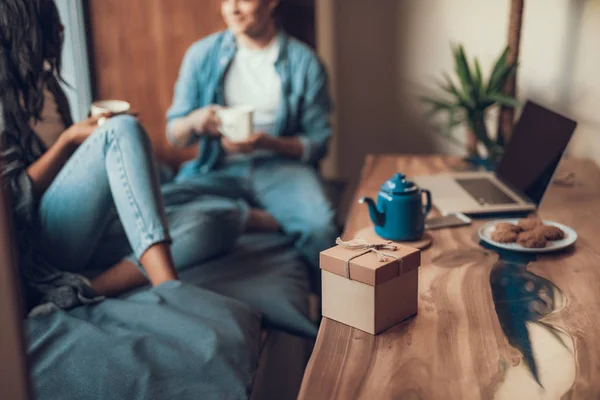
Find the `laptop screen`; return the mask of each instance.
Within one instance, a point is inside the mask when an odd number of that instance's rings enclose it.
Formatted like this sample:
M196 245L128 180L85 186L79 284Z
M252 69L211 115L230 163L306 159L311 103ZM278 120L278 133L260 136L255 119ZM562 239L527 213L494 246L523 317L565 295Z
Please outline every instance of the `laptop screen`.
M576 122L549 110L528 100L525 106L501 161L496 171L496 175L505 183L526 195L535 203L539 205L559 163L576 126Z

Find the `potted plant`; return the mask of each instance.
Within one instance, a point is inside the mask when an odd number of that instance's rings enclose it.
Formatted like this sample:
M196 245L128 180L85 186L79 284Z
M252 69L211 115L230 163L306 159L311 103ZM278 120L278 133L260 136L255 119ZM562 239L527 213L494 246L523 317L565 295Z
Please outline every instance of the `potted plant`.
M504 149L503 137L499 134L495 139L489 134L486 123L486 115L490 108L496 105L510 107L518 106L516 99L503 93L506 82L516 73L517 63L507 63L508 46L503 52L495 63L488 78L484 79L479 61L476 57L471 66L462 46L453 48L456 75L460 84L456 85L448 74L444 74L445 81L439 85L445 95L439 97L423 96L422 100L431 106L430 116L445 111L448 115L448 123L442 132L446 137L456 140L451 133L456 126L466 123L468 127L469 135L472 139L467 149L469 153L467 160L492 169L503 153ZM479 143L483 144L487 154L482 155L477 147Z

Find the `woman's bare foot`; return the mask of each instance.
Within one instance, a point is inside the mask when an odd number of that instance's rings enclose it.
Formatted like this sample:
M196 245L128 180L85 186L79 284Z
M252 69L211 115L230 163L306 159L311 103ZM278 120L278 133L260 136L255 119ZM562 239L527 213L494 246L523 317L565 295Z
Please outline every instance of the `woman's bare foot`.
M275 232L279 230L280 228L279 224L275 218L265 210L255 208L251 208L249 213L248 220L246 226L246 231Z

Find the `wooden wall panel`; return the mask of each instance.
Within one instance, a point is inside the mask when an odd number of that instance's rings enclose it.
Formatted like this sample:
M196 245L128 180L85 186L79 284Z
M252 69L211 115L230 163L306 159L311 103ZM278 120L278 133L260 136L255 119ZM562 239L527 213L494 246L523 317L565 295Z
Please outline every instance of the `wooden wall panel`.
M168 144L165 135L165 114L172 100L174 86L185 51L192 43L205 36L225 28L220 12L220 0L84 0L88 37L93 93L94 99L122 99L130 102L133 108L140 113L140 118L151 138L156 152L161 159L174 166L193 155L194 150L176 151ZM315 41L314 0L284 0L281 5L280 17L284 28L314 46Z

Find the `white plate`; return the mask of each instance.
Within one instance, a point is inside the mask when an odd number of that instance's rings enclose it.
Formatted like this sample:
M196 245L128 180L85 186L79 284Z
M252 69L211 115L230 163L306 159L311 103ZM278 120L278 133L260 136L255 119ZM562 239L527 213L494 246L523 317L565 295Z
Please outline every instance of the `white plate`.
M527 248L515 243L500 243L491 239L491 235L494 231L497 223L505 222L515 224L521 219L506 219L504 220L500 220L492 221L486 224L479 229L479 237L484 241L494 246L499 248L513 251L533 253L543 253L556 251L571 246L577 239L577 234L573 229L562 224L556 222L544 220L543 224L553 226L560 228L565 234L565 239L554 241L548 241L545 248Z

